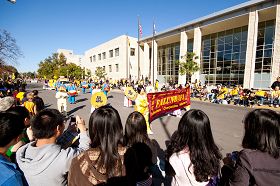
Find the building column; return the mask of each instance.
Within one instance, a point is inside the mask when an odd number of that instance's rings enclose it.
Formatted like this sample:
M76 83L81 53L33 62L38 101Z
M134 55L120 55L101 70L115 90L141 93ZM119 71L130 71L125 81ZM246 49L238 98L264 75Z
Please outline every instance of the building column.
M186 55L187 51L187 47L188 37L186 32L184 31L182 31L180 37L180 51L179 60L180 60ZM180 84L185 85L186 81L186 74L181 75L179 72L178 84Z
M276 15L275 30L274 47L273 57L272 68L271 85L275 80L276 82L276 78L280 76L280 46L279 48L280 42L280 0L277 1L276 11Z
M157 64L158 58L157 60L158 47L157 42L154 40L152 43L152 48L154 48L154 52L152 49L151 62L151 78L152 84L154 84L157 78ZM154 63L153 61L154 58Z
M144 43L144 67L145 71L144 69L146 75L149 79L150 80L149 74L150 72L150 68L149 70L150 66L149 52L149 48L150 48L148 44L149 43Z
M249 15L248 32L247 40L246 59L245 63L244 80L243 87L246 88L252 88L254 85L254 73L255 69L256 51L257 42L258 30L258 12L255 8L250 11Z
M200 61L201 57L201 49L202 35L200 27L196 27L194 30L194 35L193 52L194 52L197 57L198 55L198 59L194 60L198 63L199 68L201 63ZM200 71L197 72L196 71L192 77L191 76L191 80L193 83L196 79L199 80Z

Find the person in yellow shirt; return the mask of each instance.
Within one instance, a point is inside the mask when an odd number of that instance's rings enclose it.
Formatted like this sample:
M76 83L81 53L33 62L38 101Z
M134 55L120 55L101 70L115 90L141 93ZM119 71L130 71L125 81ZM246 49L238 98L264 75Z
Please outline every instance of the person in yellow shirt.
M144 117L146 121L147 129L147 133L149 134L153 134L153 133L150 127L149 121L149 117L148 102L146 94L143 86L141 85L140 84L137 88L137 90L138 94L136 99L135 102L135 111L137 111L141 113Z
M16 96L17 100L21 106L22 103L23 105L22 101L24 97L25 92L24 89L21 88L19 91L19 92Z
M225 100L227 96L228 92L228 87L227 89L225 85L222 85L220 90L219 91L218 95L217 96L217 103L222 104L223 100Z
M238 86L235 85L231 91L230 90L229 95L230 99L235 103L233 104L236 104L238 99L239 99L239 90Z
M266 91L261 90L263 89L259 89L255 92L255 96L257 100L259 103L258 104L259 106L263 105L264 101L265 98L267 94L266 95Z
M33 93L29 93L28 92L27 97L28 100L24 102L24 106L29 112L31 116L34 116L37 112L36 106L34 102L33 101L34 96Z
M279 107L280 101L280 93L279 86L276 86L275 88L271 93L270 107L274 105L275 107Z

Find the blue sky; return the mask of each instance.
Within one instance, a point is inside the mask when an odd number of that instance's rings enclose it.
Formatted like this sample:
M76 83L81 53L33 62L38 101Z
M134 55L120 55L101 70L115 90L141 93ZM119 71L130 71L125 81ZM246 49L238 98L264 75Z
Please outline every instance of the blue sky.
M35 71L37 70L39 62L54 53L58 48L73 49L75 54L82 54L87 50L120 35L127 34L137 38L137 15L140 16L144 36L152 35L152 27L153 19L155 19L156 27L158 32L226 8L248 1L246 0L150 0L141 0L137 1L127 0L17 0L16 4L12 4L5 0L0 0L0 29L5 29L10 32L23 52L25 57L19 59L16 67L20 72Z

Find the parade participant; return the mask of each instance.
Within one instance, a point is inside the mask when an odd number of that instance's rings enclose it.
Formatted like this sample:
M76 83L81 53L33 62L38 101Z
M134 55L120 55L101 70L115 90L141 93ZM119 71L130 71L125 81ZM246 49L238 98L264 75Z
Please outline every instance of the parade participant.
M42 98L38 96L38 90L34 90L32 91L34 96L33 102L35 103L37 111L38 112L44 109L44 102Z
M155 92L155 90L153 86L152 85L151 80L150 82L149 80L148 85L146 88L146 92L147 94L150 93Z
M21 88L20 87L19 92L16 96L17 100L18 103L19 101L19 104L23 104L22 101L24 97L25 92L23 88Z
M157 93L158 89L158 80L156 80L155 86L155 90Z
M92 97L93 97L94 94L95 96L95 93L101 92L100 85L97 85L96 88L95 87L92 91ZM94 98L91 98L91 106L92 104L91 109L91 113L93 113L93 111L97 108L97 104L93 104L93 103L92 99ZM107 99L107 98L105 95L106 98L102 98L104 99L105 102L105 99Z
M60 87L58 92L57 92L55 96L57 100L57 104L58 110L61 112L59 113L63 113L66 114L67 112L67 100L68 94L66 93L66 89L64 87Z
M153 134L153 133L150 127L149 120L148 115L149 117L148 104L147 97L145 91L144 92L144 87L141 85L140 84L137 88L137 93L138 93L137 97L135 101L135 111L137 111L141 113L144 117L146 121L147 129L147 133L149 134Z
M110 92L110 87L109 82L107 79L106 82L103 84L102 89L102 90L107 97L109 90Z
M124 107L129 107L133 106L133 102L136 98L137 94L131 86L129 83L127 87L123 87L125 88L123 90L125 94L124 97Z
M82 81L81 85L82 87L82 91L84 95L86 92L87 87L88 89L88 84L85 79L84 81Z
M94 88L95 90L95 84L92 80L89 85L90 87L90 93L91 95Z
M67 88L68 95L69 95L68 99L70 104L75 104L75 97L77 93L76 87L71 81L70 84Z

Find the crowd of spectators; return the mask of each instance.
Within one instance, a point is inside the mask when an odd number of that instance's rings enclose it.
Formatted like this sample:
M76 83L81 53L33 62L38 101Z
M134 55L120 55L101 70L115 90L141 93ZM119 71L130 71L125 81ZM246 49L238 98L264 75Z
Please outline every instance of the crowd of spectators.
M191 97L195 98L199 98L201 100L219 104L234 104L234 105L250 107L266 105L270 107L274 107L278 108L280 104L280 89L279 91L280 83L280 77L278 77L276 81L272 84L271 89L250 89L244 88L240 85L229 86L218 84L217 86L209 85L202 85L199 81L189 85L191 88Z

